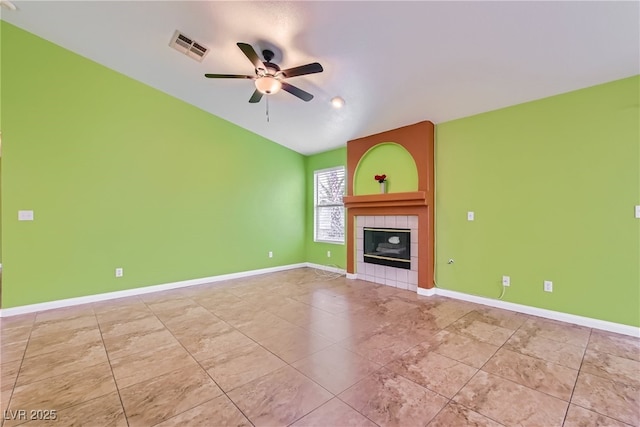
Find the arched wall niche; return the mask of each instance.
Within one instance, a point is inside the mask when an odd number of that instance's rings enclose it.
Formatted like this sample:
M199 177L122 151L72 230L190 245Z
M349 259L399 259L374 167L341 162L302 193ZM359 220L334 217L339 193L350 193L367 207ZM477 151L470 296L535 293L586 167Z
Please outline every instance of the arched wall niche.
M387 174L386 192L391 193L418 191L418 170L414 159L410 152L400 144L392 142L382 142L369 149L362 157L358 163L354 172L353 195L375 194L380 192L380 184L374 179L375 175Z

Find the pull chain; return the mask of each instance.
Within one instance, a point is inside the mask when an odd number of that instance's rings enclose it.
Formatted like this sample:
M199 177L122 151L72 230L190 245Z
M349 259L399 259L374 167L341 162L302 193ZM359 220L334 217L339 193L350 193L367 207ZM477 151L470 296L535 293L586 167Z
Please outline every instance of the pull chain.
M269 96L266 96L266 114L267 122L271 121L270 120L269 113Z

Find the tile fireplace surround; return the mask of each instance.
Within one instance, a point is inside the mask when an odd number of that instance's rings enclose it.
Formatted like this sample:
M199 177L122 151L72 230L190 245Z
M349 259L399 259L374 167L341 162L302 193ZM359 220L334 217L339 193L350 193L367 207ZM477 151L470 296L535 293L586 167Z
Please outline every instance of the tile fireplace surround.
M413 215L399 215L395 216L389 215L387 216L356 216L355 224L356 230L356 272L358 279L407 290L417 291L418 279L418 217ZM409 270L387 266L365 263L363 259L363 251L364 247L363 238L363 227L381 227L411 229L411 267Z

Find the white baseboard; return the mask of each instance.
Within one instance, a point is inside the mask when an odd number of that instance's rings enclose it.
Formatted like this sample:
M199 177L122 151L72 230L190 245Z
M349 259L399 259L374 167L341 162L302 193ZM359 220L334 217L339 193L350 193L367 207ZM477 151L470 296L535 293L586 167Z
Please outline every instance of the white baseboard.
M357 273L346 273L346 278L352 280L356 280L358 277Z
M332 272L335 273L344 274L347 272L343 269L341 269L338 267L330 266L319 264L307 262L303 264L305 265L304 266L321 270Z
M635 337L640 337L640 328L632 326L581 316L550 310L499 300L438 288L426 289L418 288L418 294L426 296L438 295L508 310L540 317L574 324L591 328L603 330Z
M427 289L419 287L418 286L417 291L418 295L425 296L431 296L436 295L437 290L436 290L435 286L434 288Z
M208 277L155 285L105 293L40 303L9 308L0 309L0 317L7 317L52 309L72 306L131 296L139 295L168 290L181 288L198 285L223 281L281 271L299 268L306 267L307 263L289 264L288 265L241 272Z

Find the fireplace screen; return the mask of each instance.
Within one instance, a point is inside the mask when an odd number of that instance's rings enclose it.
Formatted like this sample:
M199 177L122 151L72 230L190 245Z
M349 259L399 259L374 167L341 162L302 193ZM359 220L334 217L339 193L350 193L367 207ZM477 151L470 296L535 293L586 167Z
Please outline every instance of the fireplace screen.
M410 247L410 229L375 228L364 227L364 262L406 269L411 269L410 262L411 258Z

